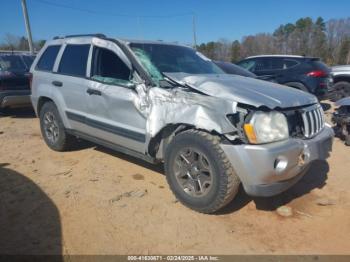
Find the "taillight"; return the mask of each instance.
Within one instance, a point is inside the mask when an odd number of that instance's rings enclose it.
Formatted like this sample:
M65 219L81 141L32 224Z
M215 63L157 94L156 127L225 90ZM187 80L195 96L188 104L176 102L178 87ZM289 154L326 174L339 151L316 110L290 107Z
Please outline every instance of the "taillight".
M32 83L33 75L34 74L30 73L28 74L29 84L30 89L32 89Z
M327 72L320 70L314 70L316 71L312 71L308 73L307 72L307 76L314 77L327 77L328 73L327 75Z

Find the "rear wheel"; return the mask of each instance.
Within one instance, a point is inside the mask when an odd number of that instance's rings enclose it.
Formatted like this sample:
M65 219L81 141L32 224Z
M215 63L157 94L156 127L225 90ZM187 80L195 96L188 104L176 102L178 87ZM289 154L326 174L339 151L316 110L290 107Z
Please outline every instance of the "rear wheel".
M68 149L74 141L74 137L68 134L67 133L64 126L56 106L53 102L46 102L42 107L39 113L40 121L41 132L44 139L47 145L52 149L56 151L64 151Z
M206 213L212 213L220 209L230 202L236 195L239 188L240 182L224 152L219 145L219 137L197 130L189 130L177 135L167 147L165 161L165 169L167 180L171 189L178 200L186 206L199 212Z

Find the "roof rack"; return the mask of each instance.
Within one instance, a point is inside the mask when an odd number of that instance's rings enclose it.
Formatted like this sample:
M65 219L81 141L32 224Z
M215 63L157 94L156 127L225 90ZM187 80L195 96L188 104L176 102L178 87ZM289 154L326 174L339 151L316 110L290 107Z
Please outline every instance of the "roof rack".
M97 34L84 34L70 35L62 36L64 37L56 36L54 37L53 40L67 38L81 37L85 37L92 36L102 38L106 38L106 36L105 35L100 33L95 33Z

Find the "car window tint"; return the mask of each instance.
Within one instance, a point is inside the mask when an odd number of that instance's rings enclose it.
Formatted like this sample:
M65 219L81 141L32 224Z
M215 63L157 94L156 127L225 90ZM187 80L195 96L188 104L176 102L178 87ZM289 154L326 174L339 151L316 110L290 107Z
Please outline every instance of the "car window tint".
M81 45L67 45L63 53L60 63L58 71L60 73L75 76L79 76L84 77L86 74L87 61L89 52L90 46L89 44L85 44Z
M293 67L299 64L299 62L295 60L289 59L285 59L283 65L283 69L285 69Z
M6 55L0 57L0 70L5 71L15 72L18 71L26 71L27 68L26 67L20 56L14 55Z
M261 58L256 60L255 71L261 71L270 69L270 65L269 67L270 62L268 58Z
M227 62L213 62L217 65L226 73L231 74L244 76L249 77L255 77L255 75L249 71L244 69L241 67L237 65Z
M107 49L96 47L94 47L93 56L93 60L91 70L91 78L107 84L123 85L127 85L130 83L131 75L131 71L125 63L119 58L117 54Z
M283 58L270 58L269 60L270 64L268 65L268 69L275 70L279 70L284 69Z
M174 73L179 72L191 74L220 74L225 73L209 59L199 52L189 47L176 45L154 44L132 43L130 45L133 51L141 49L146 53L151 63L155 66L157 70L163 73Z
M28 69L30 68L35 58L35 56L24 55L23 57L22 55L23 60L26 65Z
M238 65L246 69L246 70L253 71L254 71L256 63L256 61L254 60L248 60L240 62L239 61Z
M54 45L47 47L47 48L42 55L37 64L36 69L41 70L48 71L52 71L57 55L61 46L59 45Z

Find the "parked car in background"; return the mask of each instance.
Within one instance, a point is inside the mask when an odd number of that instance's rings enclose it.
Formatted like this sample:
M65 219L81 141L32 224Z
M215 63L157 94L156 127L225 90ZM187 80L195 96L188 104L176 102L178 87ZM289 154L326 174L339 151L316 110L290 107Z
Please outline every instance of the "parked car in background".
M256 78L257 76L253 73L237 65L233 64L229 62L219 61L213 61L216 65L220 67L225 73L230 74L243 76L247 77Z
M333 78L334 84L331 90L330 98L334 101L336 101L340 99L345 97L350 96L350 65L342 65L340 66L334 66L330 69L332 69L331 74Z
M333 114L332 120L335 124L335 135L344 140L346 145L350 146L350 97L346 97L337 101L335 104L337 108Z
M325 124L323 111L315 96L284 86L247 77L239 77L226 74L210 60L204 57L190 47L168 43L147 41L130 41L108 38L102 35L60 37L46 42L31 68L33 77L31 98L35 112L39 116L42 135L47 145L53 150L63 151L70 147L76 136L153 163L164 162L166 177L170 187L177 199L190 208L199 212L212 213L223 207L236 197L241 183L248 194L259 196L270 196L278 194L295 184L306 172L314 160L327 158L332 147L333 130Z
M321 99L325 97L332 85L332 78L330 72L330 68L322 62L319 58L299 56L283 55L263 55L259 56L254 56L244 59L237 63L240 66L248 70L257 75L259 79L261 79L275 82L295 88L315 95Z
M31 105L30 96L30 77L29 70L31 65L35 58L35 56L30 55L23 53L4 52L0 52L0 110L13 107L29 106Z

